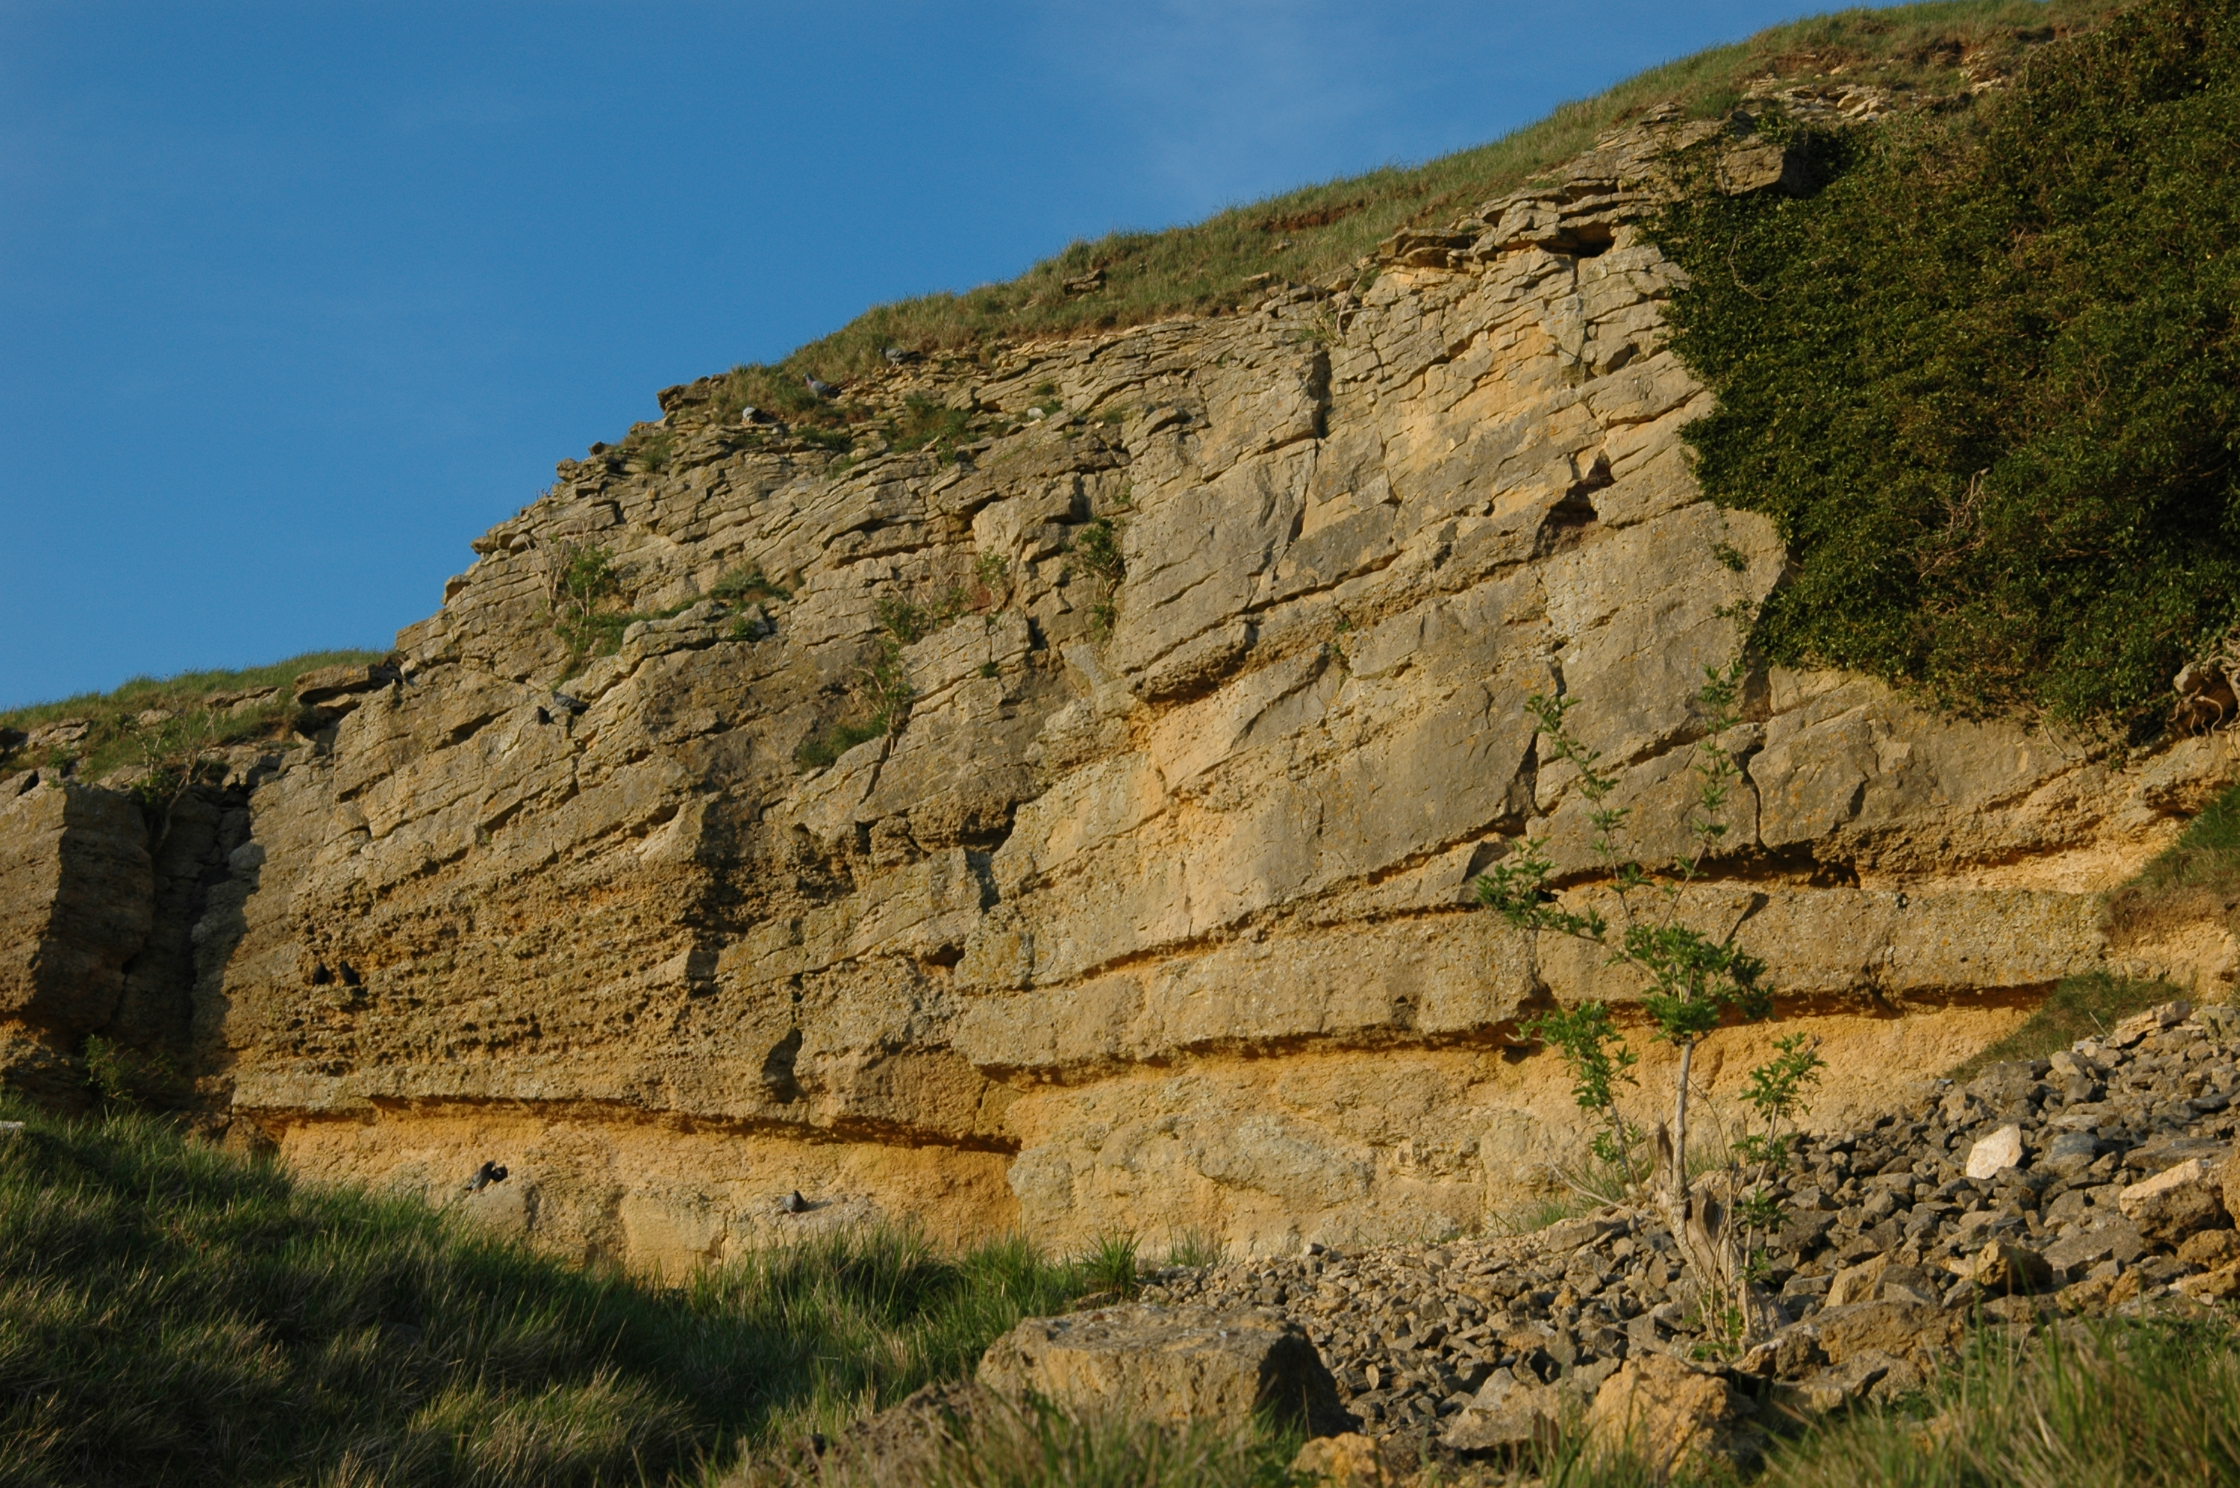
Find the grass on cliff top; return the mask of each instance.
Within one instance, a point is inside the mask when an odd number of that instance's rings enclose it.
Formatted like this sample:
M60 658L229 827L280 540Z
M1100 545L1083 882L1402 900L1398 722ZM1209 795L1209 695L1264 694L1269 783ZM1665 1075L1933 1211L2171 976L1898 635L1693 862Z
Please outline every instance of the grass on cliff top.
M1672 304L1673 348L1716 394L1716 410L1688 428L1704 490L1716 501L1771 517L1788 546L1793 573L1764 606L1753 640L1771 661L1867 671L1966 713L2025 710L2145 739L2162 727L2179 664L2213 649L2240 625L2240 321L2240 5L2233 0L2148 0L2097 29L2037 49L2014 81L1969 110L1906 120L1874 132L1799 130L1825 187L1803 198L1690 192L1659 226L1657 237L1692 277Z
M737 367L717 411L725 416L747 403L810 422L837 416L802 387L804 372L838 383L883 370L882 347L897 346L920 352L974 350L999 341L1054 337L1236 307L1251 300L1264 276L1305 284L1345 275L1383 239L1404 226L1442 226L1582 153L1604 131L1670 102L1706 118L1725 112L1753 80L1837 77L1940 96L1966 96L1963 63L2009 66L2032 44L2058 31L2097 24L2116 8L2115 0L1940 0L1936 3L1844 11L1772 28L1748 40L1663 64L1492 142L1413 166L1396 166L1303 188L1161 232L1123 232L1076 243L1009 282L884 304L778 362Z
M726 1470L739 1440L780 1442L838 1426L927 1382L965 1374L987 1343L1022 1315L1052 1312L1134 1267L1125 1246L1064 1264L1004 1240L952 1257L895 1233L844 1236L751 1256L679 1288L564 1263L488 1237L418 1202L310 1186L131 1114L74 1123L0 1106L29 1130L0 1137L0 1485L412 1485L698 1484Z
M211 696L276 688L274 699L213 720L202 745L219 746L266 737L284 722L291 709L293 684L305 672L331 665L380 662L385 652L343 650L306 653L267 665L243 669L187 672L167 678L136 677L110 692L86 694L0 712L0 767L55 764L74 759L80 776L91 779L115 767L176 752L178 724L142 726L135 720L153 709L187 718L202 712ZM85 738L52 760L27 758L23 746L5 744L10 731L28 734L42 726L67 720L85 720L92 726Z

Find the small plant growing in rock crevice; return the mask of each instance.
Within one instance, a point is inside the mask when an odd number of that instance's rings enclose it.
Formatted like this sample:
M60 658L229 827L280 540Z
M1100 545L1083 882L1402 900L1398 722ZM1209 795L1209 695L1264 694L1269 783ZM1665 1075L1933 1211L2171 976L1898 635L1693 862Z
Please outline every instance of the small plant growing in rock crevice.
M620 448L626 467L640 473L657 474L667 471L675 458L676 436L673 430L652 425L640 425L627 436Z
M100 1034L87 1036L80 1051L88 1086L100 1107L111 1110L138 1110L162 1105L170 1097L179 1077L168 1056L142 1051Z
M1786 1148L1776 1129L1802 1111L1804 1089L1816 1077L1820 1057L1808 1041L1783 1040L1778 1057L1753 1071L1745 1098L1767 1129L1730 1148L1728 1167L1718 1182L1698 1182L1690 1171L1694 1051L1730 1014L1754 1021L1771 1015L1772 998L1761 959L1681 921L1683 895L1727 833L1723 813L1742 772L1722 741L1739 722L1740 660L1723 669L1709 669L1697 700L1706 732L1696 756L1697 796L1688 821L1695 848L1659 876L1621 849L1631 808L1611 804L1618 780L1566 727L1576 699L1537 695L1528 700L1544 749L1574 768L1616 918L1592 904L1568 908L1557 896L1545 839L1535 838L1476 882L1478 898L1522 931L1562 935L1597 946L1644 985L1641 1005L1655 1036L1679 1051L1668 1118L1652 1133L1660 1201L1682 1256L1704 1294L1705 1310L1747 1340L1778 1324L1776 1308L1752 1283L1748 1233L1775 1220L1759 1198L1770 1165ZM1638 1136L1617 1110L1617 1093L1636 1063L1605 1004L1595 1003L1542 1015L1527 1026L1556 1047L1573 1073L1578 1103L1604 1124L1593 1143L1594 1157L1619 1179L1633 1180ZM1743 1162L1759 1169L1751 1194L1744 1194Z
M939 461L952 460L958 447L972 438L971 409L943 405L921 394L911 394L905 399L903 409L894 421L889 432L889 448L895 451L910 451L930 447Z
M984 614L1003 609L1010 601L1014 582L1009 558L999 553L985 553L977 558L973 571L973 585L969 595L970 608Z
M1733 1215L1745 1234L1744 1259L1749 1275L1755 1280L1762 1264L1763 1246L1748 1244L1748 1237L1766 1240L1786 1218L1785 1208L1771 1192L1770 1180L1792 1157L1796 1123L1807 1107L1806 1094L1816 1084L1825 1065L1816 1036L1798 1032L1775 1040L1776 1056L1751 1069L1739 1098L1750 1114L1750 1127L1730 1144L1730 1164L1737 1176Z
M149 850L159 852L169 838L179 806L199 782L223 741L217 717L207 708L192 708L138 731L133 742L144 772L131 789L154 829Z
M547 581L554 630L569 648L571 661L595 650L611 650L628 618L615 610L622 593L621 575L610 549L598 544L565 544L556 551Z
M735 603L756 600L786 601L792 597L790 591L765 575L759 565L747 565L726 570L707 591L711 597Z
M1116 592L1127 571L1121 544L1121 528L1114 521L1101 517L1084 524L1072 538L1068 549L1070 570L1081 574L1089 581L1093 595L1090 610L1098 635L1109 635L1116 620Z
M854 746L902 728L916 694L904 655L905 648L944 626L963 612L969 597L963 586L951 586L929 607L900 595L881 596L874 604L874 616L879 632L870 659L857 668L852 688L857 704L854 716L831 722L812 732L795 750L796 764L804 769L824 768Z

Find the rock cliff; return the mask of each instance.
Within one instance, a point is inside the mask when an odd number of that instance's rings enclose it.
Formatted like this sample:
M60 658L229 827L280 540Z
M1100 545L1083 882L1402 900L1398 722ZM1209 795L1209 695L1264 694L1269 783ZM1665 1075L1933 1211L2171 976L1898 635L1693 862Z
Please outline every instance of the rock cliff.
M1531 1195L1580 1141L1562 1069L1516 1032L1535 1005L1635 992L1595 959L1523 939L1472 903L1472 876L1541 835L1579 894L1595 893L1588 827L1568 770L1537 757L1526 697L1561 692L1578 734L1617 767L1647 855L1680 850L1703 671L1736 653L1738 615L1782 580L1783 550L1767 524L1700 499L1679 436L1706 397L1660 342L1674 272L1642 234L1666 147L1715 132L1667 120L1614 137L1554 179L1438 233L1405 233L1344 283L1270 286L1251 311L907 364L843 395L863 422L847 454L726 407L719 379L668 390L658 432L563 467L552 491L484 537L437 615L400 635L394 666L324 681L299 749L251 758L160 837L114 795L30 772L0 782L0 1004L26 1081L133 1006L172 1043L208 1105L310 1171L451 1193L486 1158L513 1177L458 1202L561 1247L676 1267L803 1228L899 1215L950 1237L1009 1227L1067 1246L1109 1230L1208 1234L1243 1249L1444 1237ZM2109 966L2205 986L2231 977L2221 930L2166 945L2111 944L2096 897L2158 851L2232 773L2216 734L2141 754L1997 721L1952 721L1852 676L1760 669L1750 675L1731 846L1689 892L1691 912L1767 958L1785 1018L1822 1032L1834 1066L1819 1116L1847 1121L1998 1038L2063 975ZM1728 189L1784 189L1781 151L1741 138L1726 150ZM963 443L915 448L871 431L926 408L951 409ZM583 656L553 622L569 604L623 628L614 654ZM1716 1087L1777 1030L1733 1028L1698 1057ZM602 584L566 588L588 558Z

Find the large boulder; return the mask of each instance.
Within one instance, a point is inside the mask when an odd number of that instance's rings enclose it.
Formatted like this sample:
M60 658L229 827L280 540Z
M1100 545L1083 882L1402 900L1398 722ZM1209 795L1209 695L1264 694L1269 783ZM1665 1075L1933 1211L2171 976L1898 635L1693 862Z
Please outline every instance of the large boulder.
M1076 1412L1112 1412L1172 1424L1204 1420L1242 1423L1259 1411L1318 1436L1342 1431L1352 1424L1339 1403L1334 1382L1314 1346L1297 1325L1272 1315L1138 1304L1023 1321L988 1348L976 1374L981 1385L1011 1399L1036 1397Z

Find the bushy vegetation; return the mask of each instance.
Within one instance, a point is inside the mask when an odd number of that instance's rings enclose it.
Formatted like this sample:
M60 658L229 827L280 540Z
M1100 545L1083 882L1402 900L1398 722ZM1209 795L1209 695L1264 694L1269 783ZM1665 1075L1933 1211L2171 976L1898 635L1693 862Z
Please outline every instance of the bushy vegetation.
M2181 660L2220 639L2240 616L2240 157L2240 5L2231 0L2149 0L2097 30L2040 48L2010 87L1973 107L1861 132L1791 131L1825 188L1803 199L1693 192L1663 221L1658 236L1693 277L1673 306L1674 347L1718 395L1718 410L1689 429L1705 488L1718 502L1770 515L1788 544L1796 573L1763 610L1756 640L1775 661L1844 665L1921 688L1945 705L1971 711L2029 706L2066 720L2153 729Z
M195 671L161 679L138 677L107 693L92 693L0 712L0 740L63 721L84 720L91 726L82 738L51 753L51 757L29 758L23 746L0 743L0 766L73 764L78 774L90 780L121 766L159 764L187 747L213 748L270 737L282 732L295 715L293 684L307 671L339 664L370 664L382 660L384 652L323 650L248 669ZM274 688L273 698L215 714L208 708L211 698L236 693L253 693ZM140 719L152 712L170 716L143 724Z
M609 1270L577 1268L488 1237L420 1203L319 1188L184 1138L172 1127L126 1113L75 1124L8 1107L30 1129L0 1138L0 1485L539 1485L697 1482L725 1468L739 1443L776 1445L841 1427L929 1382L962 1376L989 1342L1023 1315L1052 1312L1116 1281L1114 1246L1076 1264L1049 1260L1014 1239L947 1256L903 1233L854 1233L750 1255L679 1287L662 1287ZM1096 1443L1060 1432L1052 1451L1092 1451Z
M1307 284L1355 274L1357 261L1400 227L1446 223L1587 149L1601 132L1667 102L1709 118L1731 107L1748 81L1767 76L1803 79L1830 75L1942 96L1966 93L1962 62L2003 66L2055 27L2091 24L2112 9L2113 0L1947 0L1937 3L1843 12L1770 29L1754 38L1660 66L1492 142L1414 166L1395 167L1312 185L1167 231L1118 233L1072 245L1013 280L958 293L940 293L880 306L779 362L734 368L717 410L727 418L749 404L799 422L841 423L849 410L808 391L805 373L839 384L884 371L883 350L972 353L1000 340L1056 336L1229 309L1249 301L1271 278Z

